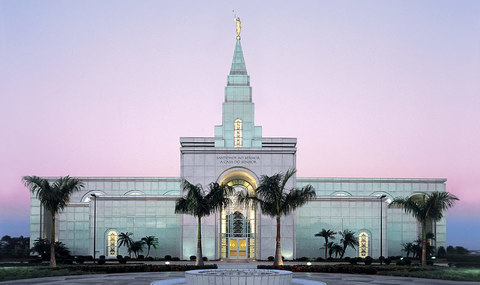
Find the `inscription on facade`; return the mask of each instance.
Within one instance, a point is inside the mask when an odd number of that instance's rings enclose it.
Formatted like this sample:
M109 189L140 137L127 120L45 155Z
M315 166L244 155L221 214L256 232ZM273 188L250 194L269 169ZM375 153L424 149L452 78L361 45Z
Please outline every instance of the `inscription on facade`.
M217 163L224 165L253 165L258 164L260 160L260 156L250 155L219 155L221 156L217 156Z

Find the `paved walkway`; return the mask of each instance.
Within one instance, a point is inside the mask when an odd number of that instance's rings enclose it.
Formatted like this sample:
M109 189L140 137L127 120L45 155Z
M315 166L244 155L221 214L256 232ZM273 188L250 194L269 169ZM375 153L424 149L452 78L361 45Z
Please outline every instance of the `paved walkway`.
M140 273L104 274L50 277L0 282L0 284L38 284L48 284L56 285L60 284L83 285L111 284L120 285L147 285L154 281L179 278L184 278L184 272L144 272ZM417 285L431 285L435 284L442 285L479 285L480 282L470 282L450 281L403 277L398 277L375 275L340 274L322 273L293 273L293 278L297 278L324 282L328 285L361 285L365 284L394 285L412 284ZM217 263L219 268L256 268L258 263L254 262L248 263L225 263L221 262Z

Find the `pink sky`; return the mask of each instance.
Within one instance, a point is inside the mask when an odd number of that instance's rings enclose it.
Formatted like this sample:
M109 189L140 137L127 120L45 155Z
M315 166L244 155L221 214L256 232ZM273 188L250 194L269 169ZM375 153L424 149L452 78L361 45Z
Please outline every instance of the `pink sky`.
M477 180L480 170L480 1L299 1L286 3L245 1L141 1L0 1L0 194L0 234L28 235L29 193L20 180L23 175L57 176L179 176L179 136L213 136L213 126L221 123L221 105L235 42L232 8L236 9L243 22L242 43L256 106L256 124L263 126L263 136L298 137L297 176L334 177L430 177L448 178L447 190L462 199L448 215L448 243L477 249L480 230L480 194Z

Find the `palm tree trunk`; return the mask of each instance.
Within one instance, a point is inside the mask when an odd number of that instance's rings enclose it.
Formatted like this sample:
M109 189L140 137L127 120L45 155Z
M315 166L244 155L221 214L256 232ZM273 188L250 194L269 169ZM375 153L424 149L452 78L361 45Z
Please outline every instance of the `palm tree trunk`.
M150 250L150 246L148 246L147 254L146 257L150 256L149 255Z
M277 216L276 219L276 249L275 253L274 266L278 266L283 265L283 259L281 253L281 240L280 221L280 216Z
M201 218L199 215L198 219L198 223L197 244L197 256L195 264L197 266L202 266L204 265L202 252L201 233Z
M421 260L422 266L425 266L426 264L426 222L425 220L422 224L422 253Z
M327 252L328 242L328 238L325 238L325 259L327 259Z
M340 256L340 259L343 259L343 257L346 251L346 246L344 246Z
M50 248L50 267L56 267L55 248L55 215L56 214L52 213L52 225L51 229Z

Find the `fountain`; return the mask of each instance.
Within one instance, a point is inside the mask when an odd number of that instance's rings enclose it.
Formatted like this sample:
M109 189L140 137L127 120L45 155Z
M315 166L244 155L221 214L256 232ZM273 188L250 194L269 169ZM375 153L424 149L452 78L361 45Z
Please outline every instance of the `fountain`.
M151 285L172 285L176 284L199 285L289 285L293 284L302 285L326 285L326 283L315 281L300 279L292 279L292 272L283 270L255 269L205 269L203 270L193 270L185 272L185 278L156 281L152 282Z

